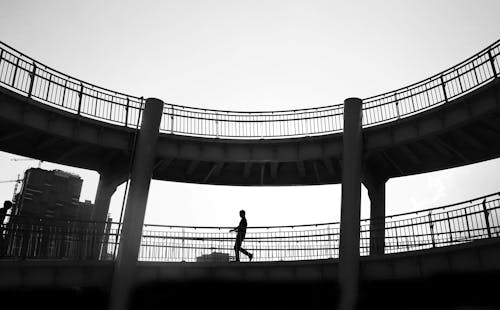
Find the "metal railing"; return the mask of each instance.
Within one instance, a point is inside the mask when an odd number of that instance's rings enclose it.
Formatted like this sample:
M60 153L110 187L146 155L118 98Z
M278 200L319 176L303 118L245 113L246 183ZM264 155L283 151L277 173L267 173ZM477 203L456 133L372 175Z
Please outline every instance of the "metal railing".
M139 120L141 105L143 98L109 90L80 80L60 72L42 64L7 45L0 41L0 85L42 103L49 105L83 116L127 127L135 127ZM343 128L343 104L304 109L261 112L242 112L195 108L166 103L160 127L160 132L172 134L207 137L247 139L256 139L313 136L341 132ZM363 127L370 127L413 115L419 112L447 103L476 89L492 81L500 75L500 39L468 59L442 72L420 82L393 91L363 99Z
M476 198L466 202L430 209L385 217L385 254L413 251L459 244L487 238L500 237L500 192L490 195ZM118 223L104 223L73 221L60 221L14 216L3 227L1 246L3 256L27 258L56 258L76 260L112 260L116 256L119 243ZM200 227L184 226L144 225L142 241L139 256L140 261L172 262L229 261L234 259L235 234L229 232L230 227ZM263 227L249 227L242 246L254 255L253 261L286 261L327 259L338 258L340 225L336 223ZM361 220L360 231L360 255L365 256L370 254L370 235L375 233L370 230L370 220ZM242 254L242 260L248 259Z

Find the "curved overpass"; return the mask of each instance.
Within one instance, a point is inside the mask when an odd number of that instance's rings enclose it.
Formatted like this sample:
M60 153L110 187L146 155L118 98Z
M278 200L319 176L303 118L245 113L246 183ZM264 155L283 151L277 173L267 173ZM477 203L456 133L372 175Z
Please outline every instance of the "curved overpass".
M295 111L237 112L202 109L165 104L160 137L157 148L154 178L182 182L235 185L297 185L339 183L341 174L343 104ZM364 99L363 110L365 171L377 179L385 180L389 178L449 168L498 157L500 146L496 142L500 137L500 40L465 61L425 80L394 91ZM44 65L4 44L0 44L0 108L2 112L0 126L0 150L39 159L98 171L102 174L118 174L126 170L143 99L105 89L73 78Z

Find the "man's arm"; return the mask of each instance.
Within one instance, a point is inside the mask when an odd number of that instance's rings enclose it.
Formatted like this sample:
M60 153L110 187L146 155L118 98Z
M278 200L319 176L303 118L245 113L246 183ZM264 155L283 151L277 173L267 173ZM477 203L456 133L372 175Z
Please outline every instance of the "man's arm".
M240 225L230 230L230 232L238 232L240 230L241 226L241 222L240 221Z

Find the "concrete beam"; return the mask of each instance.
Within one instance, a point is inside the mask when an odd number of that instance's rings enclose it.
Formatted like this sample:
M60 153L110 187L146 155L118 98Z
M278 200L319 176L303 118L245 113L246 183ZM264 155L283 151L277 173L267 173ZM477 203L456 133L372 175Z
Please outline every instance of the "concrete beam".
M486 144L482 142L482 140L478 137L469 131L464 128L460 128L456 130L459 135L460 139L463 139L466 143L479 150L484 150L488 148Z
M405 175L404 171L401 168L391 157L387 152L383 151L381 153L383 157L390 165L391 166L401 175Z
M277 179L279 167L279 163L277 162L271 162L270 165L270 171L271 177L273 181Z
M80 144L80 145L75 146L64 152L57 157L56 162L61 162L73 155L84 151L84 150L88 148L88 146L84 144Z
M40 141L35 147L36 150L41 151L45 150L48 148L53 146L59 142L61 140L57 137L54 137L50 138Z
M192 175L196 169L199 163L200 162L196 160L192 160L189 164L187 169L186 172L187 175Z
M314 161L312 162L314 174L316 179L316 182L319 184L321 184L321 180L318 170L316 161Z
M466 163L471 161L464 155L464 154L443 139L438 136L436 136L435 139L436 142L452 153Z
M261 164L260 175L260 185L263 185L265 180L265 168L266 164L264 163Z
M303 161L298 161L296 162L297 168L297 170L299 174L300 178L304 178L306 174L305 172L305 168L304 163Z
M221 165L221 163L213 163L212 166L207 174L204 178L202 182L202 183L206 183L211 176L217 168L217 166Z
M252 163L253 162L247 161L249 162L245 162L244 165L243 177L246 179L249 177L251 171Z
M336 172L331 161L332 160L328 158L324 158L323 157L322 162L325 166L327 169L328 173L332 176L333 176L337 173Z
M404 145L400 147L401 151L409 158L412 163L416 165L420 165L422 162L422 161L418 155L411 149L409 145Z
M23 135L24 133L24 131L22 130L18 130L20 131L10 132L8 133L0 136L0 142L8 141L9 140L14 139Z

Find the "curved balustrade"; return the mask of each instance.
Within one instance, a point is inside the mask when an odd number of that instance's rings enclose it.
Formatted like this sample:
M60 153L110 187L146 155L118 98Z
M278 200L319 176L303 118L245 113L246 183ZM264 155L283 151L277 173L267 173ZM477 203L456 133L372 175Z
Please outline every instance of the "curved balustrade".
M0 42L0 85L43 103L83 116L128 127L134 127L139 123L140 113L144 99L110 90L79 80L46 66ZM160 130L165 133L194 136L225 138L256 139L311 136L336 133L343 130L343 104L308 109L261 112L240 112L193 108L166 103ZM410 116L422 111L441 105L466 94L494 80L500 74L500 40L457 65L427 79L400 89L364 99L363 108L363 126L368 127Z
M487 238L500 237L500 192L456 204L430 209L385 217L385 254L406 252L453 245ZM73 221L58 222L22 217L13 217L4 227L4 238L8 257L86 259L114 259L119 241L119 223L93 223ZM227 261L234 259L234 244L235 234L228 231L233 227L207 227L144 225L142 241L139 256L139 260L164 262ZM323 224L263 227L249 227L243 246L255 255L253 261L282 261L327 259L338 258L340 223L325 223ZM365 256L370 254L370 220L361 220L360 231L360 254Z

